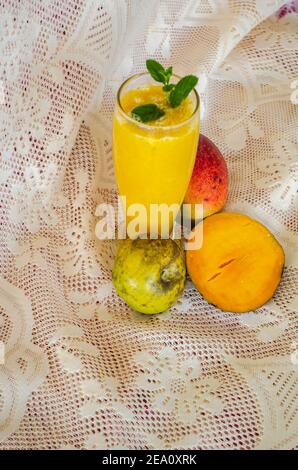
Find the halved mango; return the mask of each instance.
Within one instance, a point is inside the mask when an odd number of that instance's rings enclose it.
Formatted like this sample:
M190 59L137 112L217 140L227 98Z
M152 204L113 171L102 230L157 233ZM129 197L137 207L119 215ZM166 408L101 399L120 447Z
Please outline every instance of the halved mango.
M219 213L206 218L201 224L203 224L203 243L200 249L186 251L186 259L188 272L195 286L207 301L225 311L236 312L245 312L259 308L271 298L278 286L280 281L284 264L284 252L282 247L267 228L257 221L245 215L236 213ZM199 224L193 230L199 230Z

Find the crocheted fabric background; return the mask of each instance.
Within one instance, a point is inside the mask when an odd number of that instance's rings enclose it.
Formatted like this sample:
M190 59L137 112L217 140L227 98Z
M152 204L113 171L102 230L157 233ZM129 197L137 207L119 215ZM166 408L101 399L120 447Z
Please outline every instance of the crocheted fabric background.
M6 348L0 370L0 449L60 449L64 448L145 449L285 449L298 447L298 330L298 246L298 132L298 29L297 0L283 6L284 0L150 0L30 0L0 0L0 94L1 164L0 179L0 339ZM110 281L115 247L114 242L95 239L96 207L101 202L115 203L117 196L111 150L111 122L116 90L126 77L143 69L147 57L154 57L166 65L173 64L178 74L195 73L200 77L199 88L202 105L202 131L220 147L229 166L230 188L226 209L246 213L267 224L285 248L286 262L282 282L273 300L257 311L241 315L223 312L206 303L189 282L182 299L164 315L149 317L132 312L116 294Z

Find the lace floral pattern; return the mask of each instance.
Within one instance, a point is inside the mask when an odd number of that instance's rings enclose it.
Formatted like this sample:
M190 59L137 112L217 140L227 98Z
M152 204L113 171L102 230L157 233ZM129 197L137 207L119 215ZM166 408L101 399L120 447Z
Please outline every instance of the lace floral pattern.
M1 278L0 297L0 317L1 339L4 343L4 364L0 363L0 414L1 418L0 427L0 439L3 440L13 432L15 431L21 420L25 409L27 400L31 393L42 383L48 371L48 366L47 359L40 348L36 346L32 343L32 327L33 327L31 306L29 301L21 290L8 283L5 279Z
M106 377L101 381L93 380L89 380L82 383L82 391L84 396L86 396L87 400L81 407L80 412L83 416L92 416L97 412L112 409L118 414L119 414L126 420L130 421L133 419L133 415L129 408L122 403L117 390L119 385L117 379L110 377Z
M60 180L57 181L57 166L51 163L42 173L37 166L28 167L25 171L23 183L17 183L13 185L12 192L14 199L10 212L10 218L13 223L23 223L31 233L37 233L42 223L50 226L58 224L58 217L53 206L54 206L55 193Z
M46 260L43 255L44 250L47 246L48 242L47 238L43 237L40 237L28 242L19 242L15 239L9 239L7 245L10 251L15 257L15 264L17 268L22 268L29 264L33 264L37 266L42 269L46 269L47 265Z
M40 30L40 26L37 20L33 21L30 17L30 21L25 7L22 6L18 16L14 15L8 8L5 12L1 12L0 21L1 49L2 53L0 63L0 73L3 78L11 80L18 78L20 71L20 65L21 61L25 61L25 63L29 65L33 57L33 49Z
M177 419L186 423L190 423L196 420L197 414L202 410L214 413L220 413L223 408L223 402L214 394L221 385L215 378L207 378L202 376L201 364L198 360L194 359L179 361L178 357L174 350L167 348L160 351L158 357L153 357L147 353L139 353L136 357L137 362L142 365L146 372L138 376L136 380L137 385L143 389L158 392L154 397L153 403L160 411L173 413Z
M270 20L270 29L265 32L261 32L256 38L255 42L257 49L267 49L273 47L277 44L279 44L284 48L290 50L294 50L297 48L298 32L296 31L293 36L293 31L295 30L297 21L297 17L296 13L291 13L279 19L277 17L273 17Z
M45 98L40 98L36 92L30 91L24 96L15 95L7 105L11 109L13 109L13 113L4 111L3 106L1 110L1 130L6 139L1 142L4 159L9 160L15 151L19 158L27 155L32 146L32 143L43 138L45 131L46 118L50 109L51 103Z
M298 183L298 147L297 143L288 140L278 141L274 144L274 148L276 157L272 158L264 159L258 163L258 168L265 176L261 177L256 180L257 187L264 188L269 188L270 192L270 200L273 205L282 209L287 210L292 204L298 211L298 195L297 191Z

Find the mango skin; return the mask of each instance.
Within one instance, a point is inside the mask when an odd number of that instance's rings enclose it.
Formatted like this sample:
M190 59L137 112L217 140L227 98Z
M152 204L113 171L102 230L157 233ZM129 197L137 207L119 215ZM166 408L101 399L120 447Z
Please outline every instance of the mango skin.
M255 310L261 307L272 297L280 282L285 261L285 255L282 247L269 230L263 224L245 214L224 212L208 217L193 229L193 233L203 225L203 245L198 249L186 251L186 262L189 275L196 288L209 303L227 312L243 313Z
M200 134L196 158L191 179L185 196L184 203L192 204L191 213L188 217L195 221L196 219L194 204L203 204L203 218L218 212L224 207L228 194L228 171L226 163L221 153L214 143L204 135Z
M131 240L127 239L121 242L116 257L112 277L115 288L119 296L133 309L138 312L146 314L157 314L163 312L172 306L181 295L185 287L186 275L186 268L182 249L177 243L170 239L160 239L156 240L142 239Z

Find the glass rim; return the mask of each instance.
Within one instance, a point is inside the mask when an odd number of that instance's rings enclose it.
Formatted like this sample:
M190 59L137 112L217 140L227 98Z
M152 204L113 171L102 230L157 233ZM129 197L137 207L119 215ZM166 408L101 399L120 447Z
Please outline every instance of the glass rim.
M194 92L196 99L196 104L194 109L191 115L186 119L176 124L164 126L160 125L152 125L140 122L136 120L126 113L122 107L120 99L121 92L122 92L124 87L132 80L146 75L151 76L148 72L141 72L133 75L127 78L120 86L117 92L117 104L119 109L123 115L125 119L126 119L133 124L141 128L148 130L171 130L176 129L190 122L193 118L199 109L200 99L199 95L195 87L192 91ZM183 78L175 74L171 75L179 80Z

